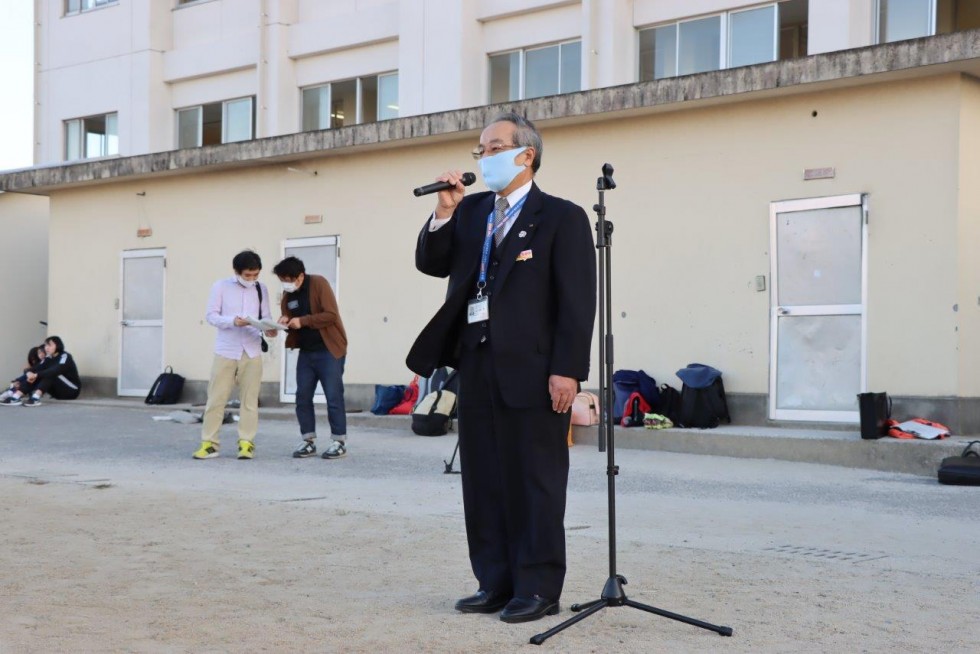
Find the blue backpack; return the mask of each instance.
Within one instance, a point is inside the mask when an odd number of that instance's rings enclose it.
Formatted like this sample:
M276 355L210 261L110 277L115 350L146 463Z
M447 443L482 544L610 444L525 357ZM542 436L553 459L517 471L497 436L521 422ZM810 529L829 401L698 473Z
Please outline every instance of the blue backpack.
M628 399L632 393L638 392L650 407L659 405L659 391L655 379L651 377L641 370L637 371L629 370L617 370L612 377L614 396L613 417L615 422L620 423L623 416L626 411L625 407Z

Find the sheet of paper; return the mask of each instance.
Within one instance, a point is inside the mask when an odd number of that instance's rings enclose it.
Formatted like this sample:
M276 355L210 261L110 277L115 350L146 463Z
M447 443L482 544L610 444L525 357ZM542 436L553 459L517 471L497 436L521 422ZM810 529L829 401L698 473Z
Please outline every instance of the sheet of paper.
M288 329L284 326L270 320L264 319L260 320L246 316L246 319L250 325L263 331L272 330L279 330L284 331Z

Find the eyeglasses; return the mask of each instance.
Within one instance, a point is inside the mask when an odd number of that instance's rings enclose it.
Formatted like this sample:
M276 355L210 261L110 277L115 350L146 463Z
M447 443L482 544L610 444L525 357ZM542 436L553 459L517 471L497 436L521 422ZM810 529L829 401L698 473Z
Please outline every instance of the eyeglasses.
M486 156L492 156L504 151L515 148L522 147L518 145L492 144L487 147L481 144L472 150L472 155L474 159L478 160Z

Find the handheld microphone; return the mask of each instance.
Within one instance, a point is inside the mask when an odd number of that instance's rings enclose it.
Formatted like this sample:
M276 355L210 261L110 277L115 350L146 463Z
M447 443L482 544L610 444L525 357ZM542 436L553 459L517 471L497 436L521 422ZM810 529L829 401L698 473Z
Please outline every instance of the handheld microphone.
M413 194L417 197L453 188L456 186L447 182L442 181L425 185L414 189ZM460 181L464 186L468 186L474 183L476 179L475 173L467 172L462 175Z

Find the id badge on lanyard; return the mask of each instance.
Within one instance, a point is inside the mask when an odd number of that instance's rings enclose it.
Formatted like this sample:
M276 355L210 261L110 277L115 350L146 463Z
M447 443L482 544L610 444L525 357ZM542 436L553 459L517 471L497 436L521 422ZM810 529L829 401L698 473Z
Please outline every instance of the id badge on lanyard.
M506 219L494 228L494 211L490 213L487 220L486 233L481 258L481 263L478 281L476 298L469 300L467 310L467 323L474 323L489 320L489 297L482 293L486 285L486 276L491 244L495 231L504 227L516 213L520 210L527 198L526 195L506 212Z
M489 296L481 296L481 297L469 300L468 304L467 319L467 323L473 323L485 321L489 319Z

